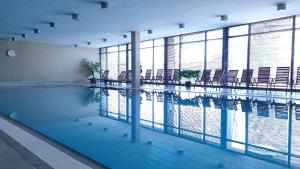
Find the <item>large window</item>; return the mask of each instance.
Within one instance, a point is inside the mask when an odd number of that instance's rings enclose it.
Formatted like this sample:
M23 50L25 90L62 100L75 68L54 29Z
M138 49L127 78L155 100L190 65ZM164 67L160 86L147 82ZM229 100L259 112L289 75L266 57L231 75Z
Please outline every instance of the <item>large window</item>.
M146 72L146 70L150 69L151 70L152 70L153 64L153 40L149 41L147 41L141 42L140 47L141 48L140 51L140 57L141 57L140 59L141 63L140 62L143 71L142 74L142 76L144 76Z
M253 76L257 77L259 67L271 67L271 76L273 79L276 75L276 68L282 66L290 66L291 61L292 29L292 18L285 18L287 19L274 20L263 22L251 24L250 60L250 68L255 70Z
M238 75L239 79L242 75L242 73L243 69L247 69L247 61L248 41L248 25L242 25L244 26L233 27L229 29L229 35L228 64L228 70L237 70L239 71Z
M158 69L163 69L164 67L164 39L158 39L154 40L154 67L153 74L155 77L157 70Z
M207 60L206 64L206 68L212 70L212 75L213 75L215 70L218 69L222 69L222 54L223 46L222 48L223 43L222 39L223 35L223 31L221 30L216 30L212 31L208 31L207 34L207 53L206 60Z

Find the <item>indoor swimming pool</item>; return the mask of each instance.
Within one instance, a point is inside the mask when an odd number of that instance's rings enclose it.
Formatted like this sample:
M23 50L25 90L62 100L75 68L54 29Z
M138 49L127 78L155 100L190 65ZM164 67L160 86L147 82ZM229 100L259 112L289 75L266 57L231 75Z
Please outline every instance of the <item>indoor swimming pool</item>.
M180 169L221 168L239 169L244 168L258 168L300 168L300 97L283 93L279 94L265 94L241 92L237 95L237 91L230 93L218 90L196 92L196 90L189 91L182 89L166 90L150 88L135 90L111 87L93 88L82 86L38 86L32 87L25 86L21 87L0 87L0 113L5 116L91 159L108 168L125 169L139 168L154 169L176 168ZM130 111L134 108L140 107L140 111Z

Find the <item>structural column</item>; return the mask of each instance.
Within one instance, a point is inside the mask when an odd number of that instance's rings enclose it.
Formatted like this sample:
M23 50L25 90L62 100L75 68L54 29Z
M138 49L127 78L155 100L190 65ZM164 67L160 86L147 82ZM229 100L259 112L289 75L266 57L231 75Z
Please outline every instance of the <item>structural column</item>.
M228 51L229 45L228 47L229 37L228 35L229 29L230 28L226 27L224 28L223 29L223 42L222 57L222 70L226 72L225 73L227 76L228 68Z
M132 79L131 84L132 88L131 93L132 97L131 98L131 136L132 142L136 143L140 142L140 91L140 42L140 33L138 32L131 32L131 61Z

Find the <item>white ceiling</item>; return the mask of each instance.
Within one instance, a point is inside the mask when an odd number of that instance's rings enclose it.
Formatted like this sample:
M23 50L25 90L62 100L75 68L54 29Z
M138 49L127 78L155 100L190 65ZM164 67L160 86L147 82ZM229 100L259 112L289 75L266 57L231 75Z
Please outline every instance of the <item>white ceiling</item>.
M21 33L27 34L28 38L22 40L70 45L77 44L80 46L88 46L85 42L90 41L93 47L107 46L125 43L130 41L130 31L140 31L142 40L150 39L183 33L223 27L225 26L246 23L291 15L300 14L300 0L108 0L108 9L100 9L100 0L0 0L0 38L8 38L15 37L21 41ZM276 5L279 2L287 2L287 10L283 11L276 11ZM217 15L228 14L228 22L221 22ZM71 19L71 13L79 13L80 21L75 21ZM57 26L55 29L49 27L48 21L56 22ZM182 30L178 30L178 23L185 23L186 28ZM40 34L33 34L33 27L41 30ZM148 35L146 29L153 29L153 35ZM123 39L122 34L127 34L129 38ZM107 42L103 43L101 38L106 38Z

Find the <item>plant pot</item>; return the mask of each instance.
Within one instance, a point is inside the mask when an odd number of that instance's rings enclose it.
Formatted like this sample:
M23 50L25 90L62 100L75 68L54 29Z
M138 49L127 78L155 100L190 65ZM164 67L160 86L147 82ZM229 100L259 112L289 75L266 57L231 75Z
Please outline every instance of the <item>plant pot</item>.
M186 81L185 84L186 88L190 88L191 86L191 81Z
M91 78L89 79L91 84L96 84L96 78Z

